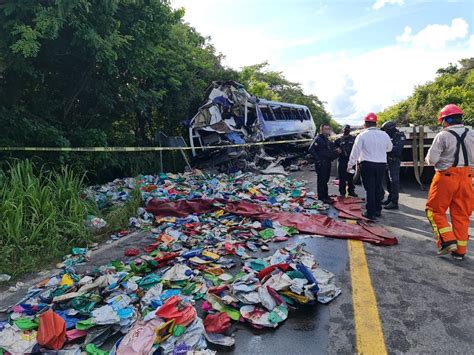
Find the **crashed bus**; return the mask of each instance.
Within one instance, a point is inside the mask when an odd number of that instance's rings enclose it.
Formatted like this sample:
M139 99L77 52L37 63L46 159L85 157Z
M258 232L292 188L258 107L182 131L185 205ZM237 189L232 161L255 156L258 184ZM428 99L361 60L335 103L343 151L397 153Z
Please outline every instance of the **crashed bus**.
M285 140L293 148L302 146L290 141L315 138L316 128L310 111L307 106L260 99L249 94L242 85L234 81L214 81L207 90L205 102L194 117L187 122L192 157L194 163L200 165L204 164L222 167L244 170L250 167L255 168L265 162L275 160L267 154L263 146L253 146L248 143ZM215 149L202 149L206 147L220 147Z

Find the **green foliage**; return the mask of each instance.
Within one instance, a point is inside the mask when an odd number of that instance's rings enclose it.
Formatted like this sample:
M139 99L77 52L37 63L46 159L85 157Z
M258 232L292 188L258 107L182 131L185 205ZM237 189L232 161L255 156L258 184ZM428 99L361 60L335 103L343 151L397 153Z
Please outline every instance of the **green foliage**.
M329 121L329 116L316 96L304 95L300 85L286 80L281 73L266 70L266 63L247 68L240 73L222 66L222 58L208 40L183 21L184 9L173 10L168 0L76 0L30 1L4 0L0 2L0 123L5 129L0 130L0 146L52 146L57 147L80 146L153 146L155 134L159 129L169 135L187 135L180 123L194 115L201 103L203 93L212 80L242 80L252 94L271 99L276 99L308 105L317 123ZM89 179L98 182L121 176L159 171L158 156L151 154L97 154L43 153L32 156L25 153L6 154L2 153L0 159L29 157L48 166L71 164L87 170Z
M0 146L153 146L156 131L161 130L168 134L181 134L181 122L195 113L202 99L202 94L209 82L218 78L236 78L236 73L221 66L221 58L207 40L182 21L183 10L173 10L168 1L98 0L19 1L5 0L0 3L0 122L4 128L0 134ZM112 154L82 154L38 154L33 159L52 165L70 163L91 171L89 178L104 181L112 176L128 175L138 167L139 172L158 171L157 155L139 156ZM13 155L1 155L6 159ZM14 154L21 158L25 154Z
M36 269L40 266L57 259L64 254L74 246L82 246L91 241L91 235L84 224L84 219L87 215L97 213L95 203L81 197L84 188L83 183L85 177L74 172L71 168L65 167L55 172L47 173L37 169L35 165L27 160L11 164L8 173L0 173L0 213L2 217L0 223L0 248L3 260L0 266L0 273L7 273L16 276Z
M412 123L419 125L428 125L433 126L437 125L437 119L438 113L445 105L453 103L459 105L464 111L465 124L474 125L474 58L470 58L460 60L458 65L450 64L447 68L442 68L437 71L438 76L433 81L417 87L414 92L408 99L389 108L380 113L380 121L395 120L400 124L405 125Z

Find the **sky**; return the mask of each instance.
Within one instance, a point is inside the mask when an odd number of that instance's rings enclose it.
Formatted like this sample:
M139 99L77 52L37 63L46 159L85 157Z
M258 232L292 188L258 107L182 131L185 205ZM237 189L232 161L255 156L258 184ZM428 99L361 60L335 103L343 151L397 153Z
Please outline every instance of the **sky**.
M235 69L265 61L270 62L270 69L280 71L290 80L301 83L306 93L316 95L325 102L328 110L339 123L359 124L367 112L377 112L408 97L416 86L434 79L436 70L465 57L474 57L474 0L257 0L172 0L173 6L186 8L184 20L210 39L217 51L225 55L224 64Z

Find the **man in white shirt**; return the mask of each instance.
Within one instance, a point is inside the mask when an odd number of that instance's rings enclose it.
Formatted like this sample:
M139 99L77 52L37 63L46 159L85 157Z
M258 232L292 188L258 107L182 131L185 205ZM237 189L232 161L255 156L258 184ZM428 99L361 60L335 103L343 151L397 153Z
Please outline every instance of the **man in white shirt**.
M385 172L387 160L387 153L391 151L393 147L391 140L387 133L382 131L376 127L377 121L377 117L375 113L369 113L365 118L365 122L364 126L366 130L359 134L356 138L348 163L348 171L352 170L356 163L360 163L362 183L366 191L366 211L362 215L370 220L374 220L381 215L382 207L381 203L384 195L384 190L382 184Z

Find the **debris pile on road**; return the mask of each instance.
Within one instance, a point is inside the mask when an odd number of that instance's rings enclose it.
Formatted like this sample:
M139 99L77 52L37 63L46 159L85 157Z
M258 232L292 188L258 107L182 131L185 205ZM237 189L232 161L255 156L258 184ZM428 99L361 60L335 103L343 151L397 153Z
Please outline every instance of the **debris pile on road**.
M234 346L235 340L232 333L237 323L246 323L255 328L276 328L290 316L292 310L298 306L329 302L340 294L332 273L320 267L312 255L304 249L304 245L289 238L301 233L335 235L340 232L348 239L365 229L330 219L317 213L327 208L300 182L280 176L256 176L248 174L210 176L196 172L181 174L163 174L116 181L100 188L91 189L98 203L104 205L123 203L128 199L132 190L139 187L148 207L138 212L137 224L153 215L154 225L150 232L150 244L142 249L126 248L124 260L116 260L88 272L79 273L76 266L89 260L91 250L84 248L74 248L62 264L63 271L44 280L30 289L21 301L9 308L8 318L0 321L0 348L11 353L26 353L61 349L66 354L79 354L82 350L89 354L107 354L101 347L111 349L110 354L214 354L207 346Z

